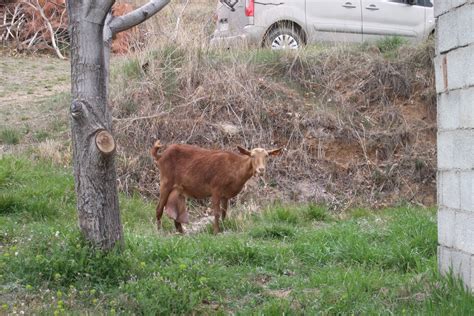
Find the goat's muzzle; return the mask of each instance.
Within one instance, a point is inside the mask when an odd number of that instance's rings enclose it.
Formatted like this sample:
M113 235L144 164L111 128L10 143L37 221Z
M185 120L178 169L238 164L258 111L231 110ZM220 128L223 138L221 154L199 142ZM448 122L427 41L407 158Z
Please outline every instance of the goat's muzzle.
M257 168L255 171L255 176L262 177L265 175L265 168Z

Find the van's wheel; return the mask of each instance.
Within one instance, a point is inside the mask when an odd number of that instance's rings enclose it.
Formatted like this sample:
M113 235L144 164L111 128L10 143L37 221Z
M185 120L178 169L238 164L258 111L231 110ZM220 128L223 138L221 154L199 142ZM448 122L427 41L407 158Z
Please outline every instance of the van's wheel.
M265 42L265 46L269 48L277 50L282 49L296 49L300 48L303 44L302 37L296 29L286 26L279 26L274 29L270 31L266 38Z

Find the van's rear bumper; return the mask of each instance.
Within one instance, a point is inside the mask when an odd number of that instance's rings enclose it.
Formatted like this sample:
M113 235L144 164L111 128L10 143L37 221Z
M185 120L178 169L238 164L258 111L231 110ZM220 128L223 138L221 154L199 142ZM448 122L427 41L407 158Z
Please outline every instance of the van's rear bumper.
M248 25L242 29L242 33L238 34L229 34L229 32L225 32L217 30L214 33L210 41L211 47L219 47L226 48L246 46L261 46L263 42L264 31L265 32L264 28L252 25Z

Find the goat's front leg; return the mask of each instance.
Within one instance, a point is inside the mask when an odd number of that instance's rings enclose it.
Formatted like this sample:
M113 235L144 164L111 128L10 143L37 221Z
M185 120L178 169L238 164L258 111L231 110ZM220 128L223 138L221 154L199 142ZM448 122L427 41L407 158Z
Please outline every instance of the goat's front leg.
M225 220L227 214L228 206L228 199L224 198L221 199L222 209L222 220Z
M220 230L219 226L220 212L221 212L220 205L220 200L219 196L212 196L212 207L214 215L213 231L215 235L216 234L219 233Z

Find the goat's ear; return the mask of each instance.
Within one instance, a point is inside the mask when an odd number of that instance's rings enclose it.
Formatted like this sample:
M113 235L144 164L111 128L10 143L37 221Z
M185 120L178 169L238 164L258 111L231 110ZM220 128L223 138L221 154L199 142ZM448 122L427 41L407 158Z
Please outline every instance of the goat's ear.
M239 146L237 146L238 149L241 154L250 156L251 155L250 151L247 150Z
M282 152L283 148L279 148L277 149L273 149L275 150L268 151L268 154L271 156L279 155Z

